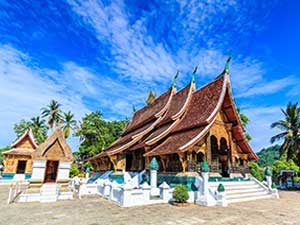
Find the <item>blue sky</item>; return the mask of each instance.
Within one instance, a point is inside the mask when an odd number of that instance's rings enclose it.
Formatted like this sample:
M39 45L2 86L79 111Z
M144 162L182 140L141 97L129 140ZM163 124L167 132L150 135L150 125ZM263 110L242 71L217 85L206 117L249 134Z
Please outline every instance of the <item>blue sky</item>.
M192 71L195 65L199 65L195 84L199 87L217 76L222 70L229 51L234 52L230 72L234 95L237 104L250 119L250 123L247 129L254 139L250 143L255 151L270 144L269 139L277 130L270 130L270 124L281 118L280 107L284 107L289 101L299 101L300 91L300 66L299 62L300 46L299 14L300 4L296 1L242 1L232 0L150 1L126 0L104 1L73 0L61 1L1 1L0 8L0 146L9 145L15 138L12 128L13 124L24 118L28 119L39 114L40 108L48 104L51 99L55 99L63 104L63 109L73 111L78 119L90 111L101 110L107 120L120 119L132 116L132 103L139 108L143 106L150 87L160 95L171 85L174 74L179 70L178 86L182 87L190 81ZM71 138L73 150L78 147L77 139Z

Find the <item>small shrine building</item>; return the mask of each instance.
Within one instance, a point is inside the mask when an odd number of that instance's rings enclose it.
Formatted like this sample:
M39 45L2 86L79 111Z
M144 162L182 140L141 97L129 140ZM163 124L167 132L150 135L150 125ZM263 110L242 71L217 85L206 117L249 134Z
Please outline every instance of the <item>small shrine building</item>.
M29 179L32 186L39 186L45 183L53 182L54 183L68 183L69 179L69 172L71 164L74 160L70 146L69 146L59 125L50 135L43 144L37 145L34 139L31 129L29 129L12 145L12 149L3 153L4 155L4 170L3 175L4 179L14 179L16 176L21 177L23 174L25 179Z
M7 151L3 152L4 158L4 170L2 175L4 179L13 179L14 175L17 174L24 174L25 178L28 179L31 177L32 171L32 157L35 151L38 146L35 141L31 129L28 129L16 142L11 145L11 149Z
M248 171L248 160L258 160L257 156L251 148L244 136L245 130L238 116L232 94L228 66L229 59L224 70L218 77L207 84L197 89L194 77L194 72L191 82L185 87L178 92L176 88L176 79L171 88L157 98L153 98L153 93L151 93L151 99L145 107L135 112L132 120L128 124L118 140L109 147L101 151L101 153L87 160L92 164L95 171L115 170L116 171L140 171L145 169L149 169L149 163L152 157L156 157L158 161L160 172L173 172L177 173L200 172L201 164L205 158L213 173L226 177L233 173L242 173Z

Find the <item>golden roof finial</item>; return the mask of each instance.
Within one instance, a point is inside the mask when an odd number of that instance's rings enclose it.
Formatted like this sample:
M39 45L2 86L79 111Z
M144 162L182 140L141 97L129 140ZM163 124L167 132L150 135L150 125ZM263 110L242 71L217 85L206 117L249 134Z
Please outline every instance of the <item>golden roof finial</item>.
M147 100L146 99L146 104L149 105L155 100L156 96L156 94L152 91L151 87L149 93Z

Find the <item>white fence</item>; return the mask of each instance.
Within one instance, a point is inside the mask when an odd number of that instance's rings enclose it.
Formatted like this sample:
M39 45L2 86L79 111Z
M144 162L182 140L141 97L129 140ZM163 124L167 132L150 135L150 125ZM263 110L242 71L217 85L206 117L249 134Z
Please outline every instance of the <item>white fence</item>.
M17 181L17 182L11 184L11 186L9 190L8 203L9 204L13 202L20 193L27 189L29 184L28 183L28 182L21 181Z

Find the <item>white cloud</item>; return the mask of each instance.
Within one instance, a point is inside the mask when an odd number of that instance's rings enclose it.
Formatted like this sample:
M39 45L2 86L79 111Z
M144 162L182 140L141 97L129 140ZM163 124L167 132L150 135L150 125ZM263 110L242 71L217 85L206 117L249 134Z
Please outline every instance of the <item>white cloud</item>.
M299 80L292 76L290 76L288 77L271 81L266 81L268 80L258 83L260 84L255 85L242 93L238 94L237 97L246 97L260 95L266 95L275 93L280 91L288 87L294 86L294 85L299 83Z
M14 140L15 136L12 129L14 124L22 119L30 119L31 117L39 115L41 107L46 106L52 98L63 104L63 110L71 110L75 115L78 120L86 113L90 111L91 107L88 107L83 98L91 98L93 102L93 108L103 111L103 109L110 109L113 114L123 118L130 115L132 111L132 105L140 101L141 96L140 89L132 89L110 78L104 77L87 68L81 67L72 62L67 62L62 64L62 70L58 71L46 68L31 67L31 57L7 45L5 46L0 46L0 100L1 104L0 115L0 123L1 127L0 131L1 141L0 145L8 145Z
M246 108L243 108L242 111L250 120L249 126L247 128L247 132L249 132L252 137L250 144L255 151L259 151L263 148L271 145L270 140L270 138L274 135L278 133L278 130L274 129L271 129L270 126L272 123L282 119L283 116L280 110L281 106L265 106L258 107L253 105Z

